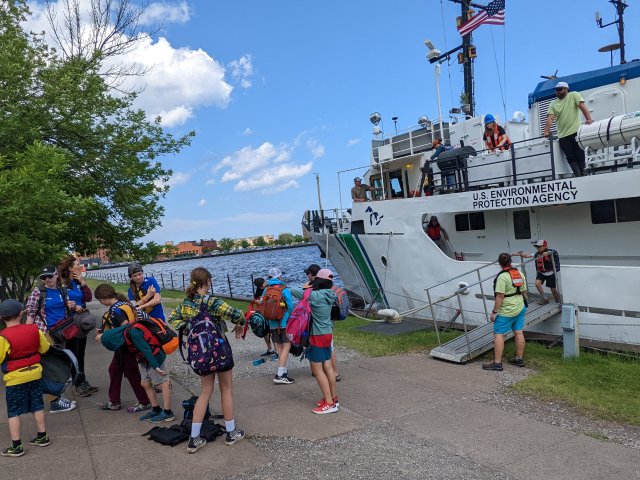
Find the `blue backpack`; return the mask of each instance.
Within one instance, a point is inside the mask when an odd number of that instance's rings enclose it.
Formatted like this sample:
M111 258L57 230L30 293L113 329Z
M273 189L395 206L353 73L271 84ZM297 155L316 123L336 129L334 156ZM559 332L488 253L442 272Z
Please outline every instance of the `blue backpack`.
M234 365L231 347L220 326L211 316L208 310L208 297L204 297L196 316L189 320L188 324L180 328L179 335L179 343L181 356L197 375L204 376L217 372L230 370ZM186 359L183 349L185 345L187 349Z

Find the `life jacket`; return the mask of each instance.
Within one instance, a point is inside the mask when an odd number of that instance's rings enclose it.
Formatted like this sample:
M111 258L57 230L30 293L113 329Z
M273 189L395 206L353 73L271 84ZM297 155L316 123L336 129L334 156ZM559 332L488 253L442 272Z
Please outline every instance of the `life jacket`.
M103 332L110 329L115 328L119 325L114 325L113 318L113 311L117 308L124 312L127 317L128 323L132 324L141 318L141 312L134 307L128 302L120 300L117 300L102 317L102 330Z
M162 349L162 345L158 339L150 330L147 326L141 323L136 323L130 327L132 328L138 329L143 332L144 341L150 346L153 356L156 356ZM137 362L146 362L146 358L136 347L131 338L131 333L129 329L124 331L124 336L125 344L130 352L135 355Z
M427 235L433 240L440 240L441 238L441 228L439 224L438 224L434 226L430 221L427 227Z
M536 252L535 257L536 270L541 273L553 272L553 264L555 261L555 267L556 271L560 271L560 262L559 257L557 251L552 249L548 249L541 253ZM554 261L553 263L549 255L545 255L547 252L554 256Z
M505 297L511 297L517 295L523 295L522 288L525 287L523 278L519 270L510 266L505 268L495 276L493 283L494 297L497 293L496 288L497 281L501 274L507 273L510 275L513 287L516 288L515 292L508 294L504 294Z
M505 151L510 149L511 143L508 137L505 132L504 136L499 133L499 127L497 123L498 122L494 122L494 126L491 133L485 128L484 134L485 142L486 149L491 151L495 150L497 145L501 142L503 138L506 138L506 142L498 149Z
M4 337L10 345L10 353L1 366L2 373L6 373L14 371L34 365L40 362L41 357L38 351L40 345L39 330L37 326L33 324L21 324L6 328L0 333L0 336Z

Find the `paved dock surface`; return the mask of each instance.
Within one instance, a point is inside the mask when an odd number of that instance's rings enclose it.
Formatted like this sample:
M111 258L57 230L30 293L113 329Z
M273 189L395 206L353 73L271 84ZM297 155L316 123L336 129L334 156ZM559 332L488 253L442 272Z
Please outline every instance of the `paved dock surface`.
M69 394L78 401L78 408L71 412L47 416L47 427L52 443L46 449L25 445L26 454L19 458L0 458L1 478L9 480L64 479L219 479L286 479L290 478L369 479L578 479L640 479L640 451L545 423L483 402L481 397L499 388L497 373L481 371L477 363L464 366L445 363L420 355L373 358L354 358L341 365L342 380L339 384L340 412L328 415L314 415L310 410L320 396L318 386L306 368L297 368L295 385L275 385L270 372L235 379L234 387L237 424L248 433L246 439L231 447L224 446L223 436L193 455L186 454L186 443L171 448L141 437L152 425L138 420L138 414L128 414L125 409L116 412L100 411L96 403L105 401L111 352L90 340L87 350L86 368L89 380L101 390L86 399ZM3 385L0 389L0 447L7 447L9 440ZM174 379L172 394L173 410L181 417L180 402L192 394ZM22 439L25 443L36 432L32 417L23 417ZM135 403L131 388L123 381L123 405ZM213 409L220 412L217 387L211 404ZM265 345L257 343L256 357Z

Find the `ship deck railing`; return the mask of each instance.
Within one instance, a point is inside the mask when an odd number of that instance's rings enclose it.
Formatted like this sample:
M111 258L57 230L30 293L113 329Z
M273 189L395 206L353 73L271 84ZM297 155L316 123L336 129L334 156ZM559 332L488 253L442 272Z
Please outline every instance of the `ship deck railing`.
M488 307L487 302L495 300L494 292L486 293L484 284L490 281L493 286L493 280L499 272L496 261L478 267L433 285L425 289L431 315L438 344L430 353L432 357L459 363L465 363L493 348L493 324L490 319L490 313L493 309ZM463 329L463 334L456 338L443 344L440 337L440 330L435 307L441 304L449 303L455 297L457 305L456 318L459 318ZM545 305L531 304L525 315L525 327L530 327L561 312L561 304L555 303L549 303ZM479 324L469 322L471 312L463 306L462 296L480 290L476 297L482 300L483 312L473 312L475 318L484 317L484 322ZM526 265L532 265L536 259L532 258L519 264L519 268L526 278L531 278L526 275ZM455 282L456 286L452 292L434 300L436 293L448 290L447 285ZM556 272L558 293L562 298L562 289L560 273ZM460 280L476 276L478 281L468 283ZM530 298L529 288L532 284L527 281L525 294ZM551 254L553 270L556 271L555 259ZM490 276L482 276L489 269L493 269ZM505 334L505 340L511 338L512 334Z

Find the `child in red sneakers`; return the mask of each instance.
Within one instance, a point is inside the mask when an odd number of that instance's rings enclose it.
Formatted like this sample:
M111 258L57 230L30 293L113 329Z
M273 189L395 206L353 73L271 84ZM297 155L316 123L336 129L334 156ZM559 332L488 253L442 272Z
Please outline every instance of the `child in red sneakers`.
M127 378L137 399L137 403L127 408L128 413L137 413L151 408L148 396L141 384L141 378L136 358L124 344L115 352L108 369L110 380L108 393L109 401L100 405L101 410L121 410L121 388L123 375ZM124 295L119 296L111 285L101 284L95 288L95 296L101 304L110 308L103 317L102 327L97 331L96 341L100 342L103 331L118 327L125 324L135 322L135 313L132 306Z
M325 414L337 412L339 406L336 388L336 376L331 363L332 346L332 333L331 310L337 295L330 289L333 285L333 273L327 269L320 269L317 273L311 284L312 291L309 297L312 314L310 337L310 345L306 355L310 362L312 371L322 392L323 397L312 411L317 414ZM303 290L292 288L291 292L296 298L303 298Z
M44 353L49 349L50 345L41 331L33 324L20 324L24 310L24 306L16 300L5 300L0 305L0 320L4 320L6 327L0 334L0 361L4 374L3 380L6 384L6 396L8 421L12 445L0 452L2 456L16 457L24 455L24 450L20 437L20 414L33 413L38 433L28 444L35 446L45 447L50 444L49 438L46 433L43 394L41 381L42 375L42 368L40 364L40 355Z

